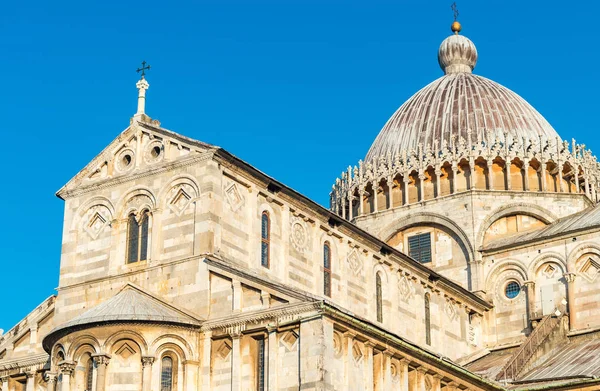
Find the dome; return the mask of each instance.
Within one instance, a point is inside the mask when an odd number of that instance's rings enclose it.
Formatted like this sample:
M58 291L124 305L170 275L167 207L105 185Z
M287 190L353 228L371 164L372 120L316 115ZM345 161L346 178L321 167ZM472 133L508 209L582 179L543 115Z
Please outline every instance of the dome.
M445 74L419 91L404 103L391 117L380 132L367 154L366 161L371 161L378 156L395 155L415 149L420 145L424 148L434 150L445 142L450 144L453 138L458 141L461 137L467 140L492 143L496 140L504 140L504 134L508 135L509 140L522 139L534 140L539 138L556 139L558 134L541 114L516 93L493 81L471 73L477 63L477 51L475 45L466 37L456 34L445 39L438 50L438 61Z

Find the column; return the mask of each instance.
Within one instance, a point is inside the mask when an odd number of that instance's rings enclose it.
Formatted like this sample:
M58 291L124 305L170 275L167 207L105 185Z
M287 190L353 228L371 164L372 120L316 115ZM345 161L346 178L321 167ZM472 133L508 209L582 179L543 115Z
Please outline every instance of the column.
M409 360L405 358L403 358L399 360L398 370L399 382L399 390L402 391L409 391L409 376L408 372Z
M564 193L563 178L563 166L562 162L559 161L558 164L558 171L557 175L559 184L558 191L562 193L563 191Z
M425 382L425 376L427 371L428 370L422 367L420 367L416 369L416 372L415 391L426 391Z
M487 161L487 165L488 185L488 190L493 190L494 188L494 183L493 178L494 180L493 169L493 162L491 161Z
M409 178L408 174L405 174L403 177L403 196L404 200L403 205L405 205L409 204Z
M372 186L373 190L373 198L374 212L377 212L378 210L378 199L379 187L379 183L377 182L373 182Z
M29 371L25 373L26 377L26 391L35 391L35 378L36 372L34 371Z
M453 176L451 184L452 184L452 189L451 193L454 194L456 194L457 190L457 179L458 169L455 163L454 165L453 163L452 168Z
M590 197L590 193L589 184L587 176L587 172L584 176L584 181L585 193L588 198Z
M366 362L365 369L366 373L365 380L365 391L374 391L374 371L373 348L373 344L368 341L364 343L366 354L365 360Z
M364 215L364 200L365 190L364 186L360 186L358 191L359 197L359 214L360 216Z
M348 198L348 206L349 204L348 211L348 216L347 218L349 221L353 219L353 195L349 193Z
M581 193L580 185L579 180L579 166L577 165L574 168L573 167L575 183L576 193Z
M2 390L4 391L8 391L9 389L9 376L5 376L1 378L2 384Z
M393 352L387 350L383 352L383 385L382 390L392 390L393 386L392 385L391 365L391 361L393 354Z
M524 191L529 191L529 179L528 175L529 161L526 159L523 164L523 169L522 167L524 182Z
M239 312L241 312L242 306L242 286L240 281L234 280L232 282L233 298L232 309L234 313Z
M278 373L278 362L279 364L278 355L277 326L267 326L268 338L268 366L267 389L270 390L274 390L278 389L278 381L277 377Z
M142 391L150 391L151 389L152 369L152 365L155 360L155 358L151 356L142 356Z
M353 386L350 382L351 373L353 366L353 352L352 354L354 334L347 332L344 335L345 348L344 369L345 374L344 377L344 383L343 390L347 391L352 389Z
M576 319L575 300L575 285L576 273L565 273L564 277L567 282L567 308L569 319L569 328L571 331L577 329Z
M434 198L436 197L440 197L441 195L441 180L442 172L441 168L437 167L435 170L436 181L435 186L435 191Z
M441 391L441 381L443 377L444 376L438 375L440 374L436 374L432 376L433 380L432 386L432 390L430 391Z
M424 182L426 178L425 174L421 172L421 173L418 174L419 182L419 198L418 196L419 201L423 201L425 200L424 187Z
M505 163L505 170L506 190L512 190L511 177L511 171L510 173L511 165L511 161L509 160L508 159ZM509 158L508 155L507 158Z
M540 171L541 181L542 191L545 192L547 191L547 186L546 169L547 169L545 161L540 164L539 173Z
M535 308L536 308L535 301L535 282L530 280L523 282L526 289L527 299L527 309L528 319L530 324L529 325L531 328L531 322L535 317L536 313Z
M202 367L201 371L202 381L202 391L211 390L211 359L212 337L212 331L205 331L203 338L202 359L201 363Z
M70 391L70 384L71 376L75 368L75 363L71 361L62 361L58 363L59 368L62 375L62 384L61 391Z
M446 389L448 391L460 391L459 386L459 384L455 382L451 382L447 384Z
M242 368L241 349L241 339L242 335L240 331L229 334L232 339L232 359L231 364L232 368L231 372L232 376L232 391L241 391L242 384L241 373Z
M199 361L187 360L183 362L185 378L184 379L184 391L198 391L199 369Z
M394 181L392 176L389 176L387 179L388 193L388 203L389 205L388 209L392 209L393 207L393 187Z
M45 379L47 383L47 391L56 391L57 375L57 373L46 372ZM4 390L8 389L3 387L5 386L3 386L2 390Z
M98 354L92 355L96 369L96 391L104 391L106 384L106 368L109 363L111 356L105 353ZM69 390L64 387L64 377L63 380L63 386L64 390Z

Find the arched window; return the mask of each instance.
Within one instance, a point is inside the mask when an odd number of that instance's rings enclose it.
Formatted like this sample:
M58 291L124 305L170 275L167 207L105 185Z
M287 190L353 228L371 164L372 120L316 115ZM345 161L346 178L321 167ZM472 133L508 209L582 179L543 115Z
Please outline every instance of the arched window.
M263 267L270 268L270 221L269 214L267 211L263 211L261 219L261 264Z
M133 212L128 218L127 258L127 263L135 263L135 262L147 260L148 256L148 245L149 223L149 212L144 209L138 220Z
M381 277L380 273L376 273L376 294L377 316L377 321L379 322L383 322L383 318L382 297L382 284Z
M161 364L161 382L160 391L172 391L173 387L173 359L168 356L163 356Z
M93 389L93 371L94 365L93 360L91 356L88 356L87 359L85 373L85 391L92 391Z
M431 345L431 328L430 307L430 297L429 293L426 293L424 298L425 320L426 343L427 345Z
M329 242L325 242L323 249L323 266L324 288L324 295L331 297L331 251Z

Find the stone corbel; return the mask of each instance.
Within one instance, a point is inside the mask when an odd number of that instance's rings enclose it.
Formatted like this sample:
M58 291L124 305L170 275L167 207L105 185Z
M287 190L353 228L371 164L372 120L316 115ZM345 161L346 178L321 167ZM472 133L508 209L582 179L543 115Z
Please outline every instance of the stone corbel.
M563 276L565 279L567 283L571 283L575 282L577 275L576 273L564 273Z

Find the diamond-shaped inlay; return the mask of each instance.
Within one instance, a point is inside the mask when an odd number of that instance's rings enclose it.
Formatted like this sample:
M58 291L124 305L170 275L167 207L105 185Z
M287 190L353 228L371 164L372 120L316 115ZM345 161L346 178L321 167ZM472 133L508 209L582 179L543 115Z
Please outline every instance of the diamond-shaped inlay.
M588 259L581 268L580 270L580 274L589 281L592 282L596 280L598 276L598 273L600 273L600 264L593 259L592 258L588 258Z
M542 273L546 278L551 279L554 275L557 269L553 266L553 265L549 264L543 269Z
M186 208L187 208L191 201L191 196L182 188L180 188L175 195L171 200L169 204L169 208L174 211L177 215L181 215Z
M233 183L225 189L226 198L230 206L233 211L237 211L244 203L244 199L241 194L236 184Z
M347 262L350 268L353 272L356 276L357 275L361 274L363 267L363 262L360 256L360 255L356 249L353 249L350 253L347 258Z
M455 305L449 300L447 300L445 306L445 311L450 320L453 321L458 315L458 313Z
M110 219L110 214L104 206L100 205L96 205L88 210L84 219L84 223L83 228L91 237L95 240L109 223Z
M353 357L356 363L360 363L360 362L363 358L364 357L363 352L359 345L356 343L354 343L352 349L352 351Z
M129 359L128 358L136 353L134 349L129 345L125 342L116 352L117 356L118 355L125 360Z
M414 295L414 288L412 284L406 275L404 275L400 277L400 279L398 285L400 296L403 301L408 302Z
M220 344L216 350L217 354L224 360L228 357L232 349L232 347L229 342L228 340L223 340Z
M288 331L282 336L281 341L282 343L288 351L293 351L295 348L296 343L298 339L298 334L297 334L293 331Z

